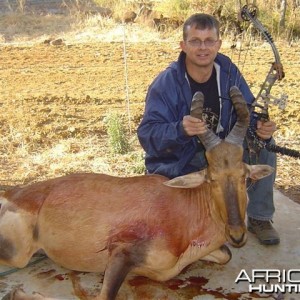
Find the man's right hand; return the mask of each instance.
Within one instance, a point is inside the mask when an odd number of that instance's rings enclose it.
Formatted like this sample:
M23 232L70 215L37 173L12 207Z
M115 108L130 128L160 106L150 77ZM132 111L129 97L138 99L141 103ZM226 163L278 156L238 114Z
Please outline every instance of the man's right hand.
M193 117L189 115L187 115L183 117L183 121L182 121L184 132L185 130L186 135L191 136L202 134L204 134L207 130L207 126L205 122L197 118Z

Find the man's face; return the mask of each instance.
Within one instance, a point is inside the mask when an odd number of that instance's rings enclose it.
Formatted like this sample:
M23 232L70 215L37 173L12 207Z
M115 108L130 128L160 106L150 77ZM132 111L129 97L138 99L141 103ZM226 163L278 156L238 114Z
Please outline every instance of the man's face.
M186 60L187 64L191 64L195 66L204 67L212 66L215 58L221 46L221 40L219 39L215 28L211 29L197 29L193 26L188 28L186 41L181 41L180 45L182 50L186 53Z

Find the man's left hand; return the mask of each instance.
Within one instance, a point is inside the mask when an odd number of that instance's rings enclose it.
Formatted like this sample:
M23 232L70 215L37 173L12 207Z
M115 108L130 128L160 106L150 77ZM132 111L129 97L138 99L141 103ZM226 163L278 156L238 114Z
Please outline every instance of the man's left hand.
M271 121L259 121L258 119L257 124L257 128L256 132L258 136L264 140L270 139L275 131L277 130L275 122Z

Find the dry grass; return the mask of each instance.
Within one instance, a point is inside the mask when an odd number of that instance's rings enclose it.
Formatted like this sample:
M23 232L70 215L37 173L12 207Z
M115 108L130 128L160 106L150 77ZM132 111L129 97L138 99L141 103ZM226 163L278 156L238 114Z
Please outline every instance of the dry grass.
M131 42L137 42L160 41L166 37L170 39L170 32L159 32L143 23L137 24L127 24L126 27L121 23L116 23L113 19L99 15L86 16L78 15L26 15L18 13L12 13L0 17L0 43L29 44L33 44L38 43L50 37L54 38L58 37L62 38L70 43L103 42L122 42L124 38L124 34L126 34L126 39ZM171 38L181 35L180 31L174 30L171 34Z
M131 175L143 172L143 152L139 145L134 130L130 142L132 151L122 155L112 155L108 146L104 118L113 107L115 111L124 110L124 94L127 87L132 104L132 127L135 129L142 115L145 95L148 86L156 74L177 57L181 30L162 33L145 26L135 24L124 26L109 19L98 16L83 18L76 16L29 16L12 14L4 18L0 18L0 39L2 48L10 60L1 62L0 67L3 71L3 80L5 87L0 95L1 111L1 130L0 156L2 167L0 178L2 185L16 185L74 172L103 172L115 175ZM287 68L287 79L281 84L277 84L272 91L275 95L281 94L283 87L289 95L290 103L285 112L271 111L272 117L281 125L276 135L278 144L300 150L299 129L300 120L298 112L300 108L299 85L299 67L300 61L296 59L300 47L286 49L285 44L279 44ZM258 45L252 49L242 69L255 94L267 72L268 64L265 60L261 62L259 56L271 53L268 45ZM299 191L300 171L300 160L279 155L278 166L277 187L289 190ZM60 48L47 48L42 42L49 38L62 38L65 44ZM129 82L126 88L124 81L124 37L127 45L127 56ZM234 52L224 42L224 52L238 62L237 56L246 54L238 51ZM272 61L272 53L267 60ZM266 65L266 69L261 68L261 64ZM19 60L19 64L12 59ZM70 81L74 77L74 83Z

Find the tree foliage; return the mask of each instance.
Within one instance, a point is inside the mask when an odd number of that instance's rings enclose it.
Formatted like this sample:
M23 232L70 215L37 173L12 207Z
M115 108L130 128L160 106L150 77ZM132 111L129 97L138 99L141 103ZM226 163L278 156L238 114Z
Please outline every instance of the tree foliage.
M178 20L180 24L190 15L196 12L201 12L213 14L220 19L224 27L228 29L233 28L234 23L237 22L238 14L241 8L245 5L255 5L259 13L259 19L274 37L280 36L291 39L299 39L300 35L300 0L253 0L252 4L249 1L225 0L164 0L94 0L94 2L103 7L110 7L117 15L121 15L124 11L135 11L138 15L146 6L148 11L152 11L152 14L147 14L150 18L154 15L159 15L163 18L168 18Z

